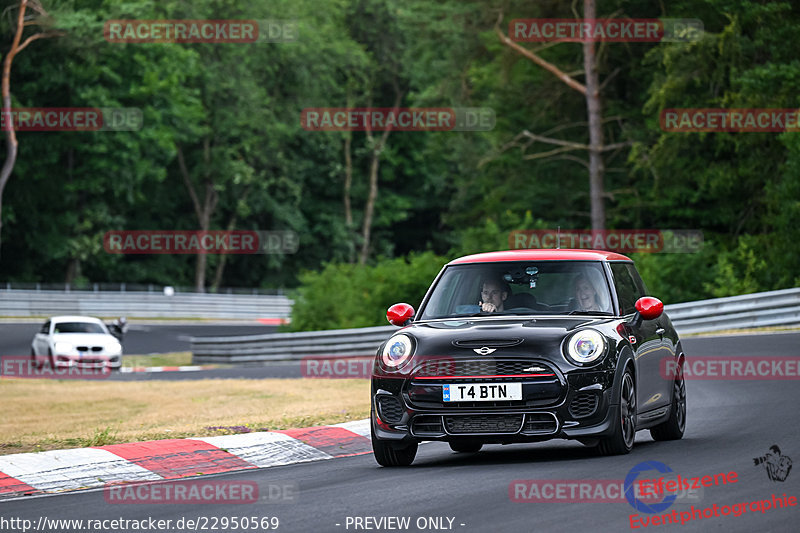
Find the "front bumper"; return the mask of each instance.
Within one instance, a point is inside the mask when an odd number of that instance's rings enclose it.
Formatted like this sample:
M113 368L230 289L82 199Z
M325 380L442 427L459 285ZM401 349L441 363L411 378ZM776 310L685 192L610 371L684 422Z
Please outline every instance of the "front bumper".
M451 441L466 439L486 443L536 442L555 438L574 439L589 439L608 436L613 432L613 423L620 407L612 400L613 370L591 371L577 370L565 375L553 365L547 365L556 376L549 378L511 378L427 379L423 382L413 377L400 379L383 376L372 376L372 426L377 439L397 441L419 441L428 440ZM454 403L442 401L442 385L449 383L490 383L517 381L522 382L523 400L500 402L462 402Z
M117 369L121 367L121 355L104 355L90 354L86 355L64 354L58 354L53 357L56 368L63 368L98 369L110 368Z

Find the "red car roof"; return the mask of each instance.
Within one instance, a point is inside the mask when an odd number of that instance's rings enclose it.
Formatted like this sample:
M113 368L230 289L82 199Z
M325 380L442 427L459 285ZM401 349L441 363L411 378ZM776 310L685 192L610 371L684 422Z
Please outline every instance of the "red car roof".
M560 260L593 261L609 260L614 261L633 261L624 255L613 252L598 250L574 249L521 249L483 253L465 256L451 261L449 265L469 263L541 260Z

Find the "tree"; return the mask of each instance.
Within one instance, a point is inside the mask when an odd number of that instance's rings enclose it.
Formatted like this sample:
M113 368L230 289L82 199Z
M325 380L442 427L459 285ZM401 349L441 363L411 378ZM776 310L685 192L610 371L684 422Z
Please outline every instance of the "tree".
M16 21L14 35L11 46L4 59L2 75L2 89L3 113L11 113L12 105L10 83L12 65L14 58L32 42L38 39L61 35L61 33L47 30L34 33L22 40L24 32L26 26L43 26L43 21L47 18L47 13L38 0L20 0L17 7L18 11ZM18 143L12 117L11 115L5 115L6 158L0 170L0 247L2 243L2 219L3 193L14 169L18 152ZM26 18L26 13L29 6L34 13L32 17Z
M602 87L599 80L597 61L594 42L589 38L582 44L583 58L583 70L585 82L581 83L554 64L544 59L534 50L530 50L509 38L500 27L503 17L502 10L494 30L503 44L552 74L570 88L577 91L585 97L588 119L587 126L589 137L589 144L568 141L535 134L525 130L504 146L503 151L512 147L520 147L523 151L534 143L543 143L559 146L553 150L524 156L527 160L549 157L557 155L579 163L587 168L589 175L590 190L591 224L593 230L601 230L606 228L604 177L605 169L602 153L609 151L613 151L632 144L628 141L604 145L603 134L602 104L600 94ZM584 20L591 21L596 19L596 7L595 0L584 0ZM589 162L569 155L562 155L576 150L584 150L588 152Z

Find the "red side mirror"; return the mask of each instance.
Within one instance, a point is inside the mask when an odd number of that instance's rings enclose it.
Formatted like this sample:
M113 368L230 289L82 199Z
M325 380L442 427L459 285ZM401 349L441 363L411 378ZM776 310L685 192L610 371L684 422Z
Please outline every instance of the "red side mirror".
M413 317L415 312L413 307L411 305L404 303L399 303L391 306L387 311L387 319L392 325L399 326L404 326L408 320L409 320Z
M658 318L663 313L663 304L659 299L652 297L646 296L637 300L635 304L636 309L644 320L652 320Z

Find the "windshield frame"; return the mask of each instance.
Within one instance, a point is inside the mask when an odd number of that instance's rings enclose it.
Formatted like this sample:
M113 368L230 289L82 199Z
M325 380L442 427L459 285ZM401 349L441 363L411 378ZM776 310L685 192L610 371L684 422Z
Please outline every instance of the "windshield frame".
M473 314L453 315L442 317L428 317L422 318L437 288L447 273L452 269L467 267L473 267L477 265L494 265L513 264L528 261L522 260L447 264L439 273L429 288L412 322L419 323L437 321L496 319L513 320L523 319L527 317L545 318L568 317L574 318L589 317L596 319L619 318L619 305L608 261L602 260L547 259L535 259L531 262L542 263L587 263L598 264L602 272L603 281L608 292L610 312L562 313L545 313L533 311L525 314L494 313L484 312Z

